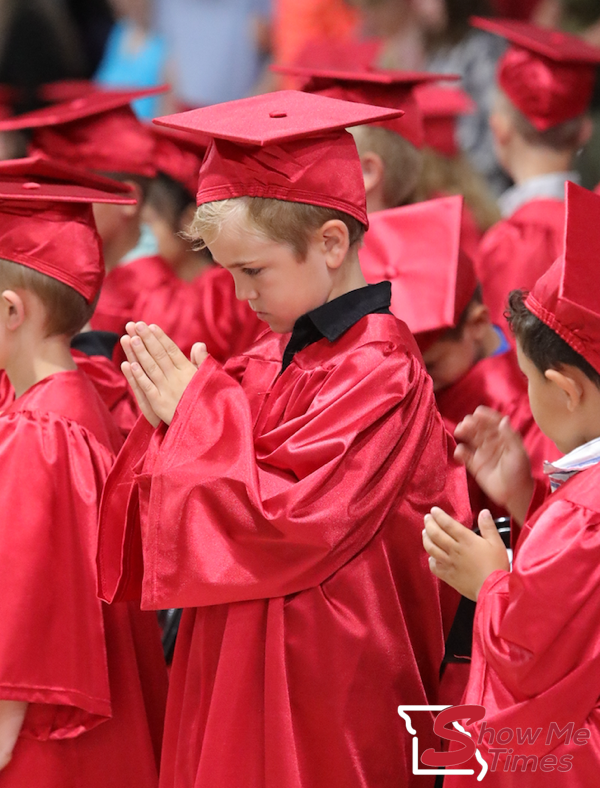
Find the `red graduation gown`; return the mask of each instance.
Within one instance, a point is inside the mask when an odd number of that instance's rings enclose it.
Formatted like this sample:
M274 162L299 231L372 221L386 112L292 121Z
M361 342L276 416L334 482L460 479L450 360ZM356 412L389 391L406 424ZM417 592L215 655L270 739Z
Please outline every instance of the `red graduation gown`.
M156 715L166 686L165 668L159 664L160 644L155 619L125 603L109 606L99 601L96 592L97 513L102 485L122 440L91 383L78 371L65 371L46 378L17 399L0 417L0 477L2 481L2 516L0 523L0 698L30 703L10 764L0 773L1 788L133 788L151 788L157 784L156 750L161 736ZM140 678L158 682L145 693Z
M555 446L541 431L533 419L528 398L526 380L518 366L515 351L511 349L507 352L480 360L459 380L436 394L437 404L449 432L453 434L458 423L466 416L474 412L480 404L491 408L510 418L511 426L521 434L531 462L534 478L543 479L543 460L553 461L561 456ZM474 520L482 509L489 508L494 517L508 516L507 512L499 507L484 494L469 474L469 490Z
M571 478L528 518L519 541L512 572L496 571L484 582L476 607L472 667L464 702L486 706L485 725L498 731L509 727L516 733L509 744L490 743L491 734L486 735L480 751L491 766L494 756L489 747L513 749L512 755L535 755L538 759L536 772L533 759L525 773L520 759L513 773L511 760L505 772L507 753L500 753L496 772L490 771L480 784L472 777L447 777L444 788L482 785L505 788L588 788L597 784L600 771L600 642L598 619L600 603L600 464ZM574 739L558 738L553 723L561 730L571 722L575 731L584 727L592 733L587 744L576 744ZM521 731L543 729L533 745L519 744L516 731ZM543 771L539 762L547 754L556 756L555 768ZM564 756L571 756L571 769L559 771L557 766L570 763ZM474 735L478 736L481 723L477 723Z
M264 324L259 320L246 302L236 299L232 275L220 267L211 268L190 283L180 280L161 257L139 259L113 270L107 275L96 310L91 322L93 328L123 334L126 323L130 320L141 320L158 324L188 357L194 342L204 341L211 355L221 362L244 351L264 328Z
M391 315L372 314L362 319L333 344L324 339L299 352L281 375L281 359L287 338L267 333L255 346L223 368L208 358L187 389L169 428L153 432L142 419L134 428L108 480L102 504L99 558L101 589L105 598L133 593L142 573L134 548L141 532L143 559L142 607L183 606L184 610L171 675L160 788L298 788L432 786L430 778L411 776L411 740L396 710L399 703L422 704L435 702L444 643L439 584L429 571L421 537L423 518L432 500L439 500L460 518L469 510L463 471L452 463L453 445L435 408L431 385L406 326Z
M477 275L482 286L484 302L490 309L492 321L498 325L505 325L503 314L506 308L509 293L514 289L530 290L538 279L560 255L562 250L565 215L564 201L545 198L532 200L521 207L510 217L499 222L487 231L481 242L475 262Z
M71 354L79 369L90 379L124 438L128 435L140 414L139 408L130 388L121 372L110 359L103 356L90 356L78 350L72 350ZM0 412L14 402L14 391L5 372L0 369Z

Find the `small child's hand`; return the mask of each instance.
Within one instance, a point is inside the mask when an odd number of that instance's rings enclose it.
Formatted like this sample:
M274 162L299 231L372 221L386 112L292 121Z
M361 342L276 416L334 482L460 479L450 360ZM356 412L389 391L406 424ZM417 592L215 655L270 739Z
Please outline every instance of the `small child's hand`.
M182 395L205 357L200 346L195 352L196 364L187 359L174 342L157 325L147 326L144 322L127 323L126 329L129 335L122 338L122 345L129 360L123 366L124 373L130 382L143 413L155 427L158 419L170 424Z
M467 598L476 601L482 585L489 575L497 569L509 570L508 554L489 511L484 509L480 514L478 520L481 537L451 517L438 507L433 507L430 514L425 516L425 528L423 532L423 545L429 556L429 565L433 574L450 585Z
M533 493L533 483L529 460L520 435L511 426L508 418L489 408L481 406L457 425L454 435L458 443L454 458L463 463L485 493L500 506L509 510L510 514L522 525Z

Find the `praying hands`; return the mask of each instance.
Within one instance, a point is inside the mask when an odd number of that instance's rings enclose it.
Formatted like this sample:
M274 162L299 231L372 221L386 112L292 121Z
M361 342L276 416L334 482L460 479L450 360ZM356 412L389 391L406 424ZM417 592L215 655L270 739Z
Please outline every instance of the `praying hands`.
M120 339L127 360L120 366L133 391L143 415L155 428L162 421L169 425L172 420L179 402L187 386L208 355L205 343L196 343L192 349L189 361L176 344L156 325L148 325L143 322L129 322L126 326L127 334Z

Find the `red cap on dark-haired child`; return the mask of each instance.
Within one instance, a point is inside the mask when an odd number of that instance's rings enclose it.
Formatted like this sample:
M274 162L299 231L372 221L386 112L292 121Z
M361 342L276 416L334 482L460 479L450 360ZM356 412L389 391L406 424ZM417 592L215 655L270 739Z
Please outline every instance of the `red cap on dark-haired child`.
M147 127L138 120L130 106L133 100L163 92L168 88L162 87L123 91L107 91L98 89L68 101L5 120L0 122L0 131L23 129L34 129L30 151L76 166L95 171L133 174L152 178L156 170L154 159L154 138Z
M589 228L597 228L600 221L600 196L593 193L569 181L566 185L566 219L564 249L563 254L537 282L525 301L527 308L552 329L600 373L600 303L596 287L600 254L600 232L591 232Z

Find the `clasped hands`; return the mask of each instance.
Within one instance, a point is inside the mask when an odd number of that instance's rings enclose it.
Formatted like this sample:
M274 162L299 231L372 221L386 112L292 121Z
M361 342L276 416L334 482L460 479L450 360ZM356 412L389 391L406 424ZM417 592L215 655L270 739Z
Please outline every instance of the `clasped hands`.
M121 344L127 359L120 367L133 391L143 415L155 428L162 421L169 425L172 420L181 397L200 366L208 356L205 343L197 343L192 347L191 358L187 358L175 343L157 325L148 325L143 322L129 322L126 326L127 334L121 338Z
M519 524L523 523L533 491L533 482L528 458L519 434L511 428L508 418L486 407L479 407L472 416L468 416L456 427L455 436L458 442L454 457L464 465L487 495L507 510ZM423 531L423 545L429 556L429 565L432 573L472 600L476 600L482 585L492 572L499 569L509 570L508 554L489 511L484 509L477 518L481 537L436 506L425 518L425 527Z

